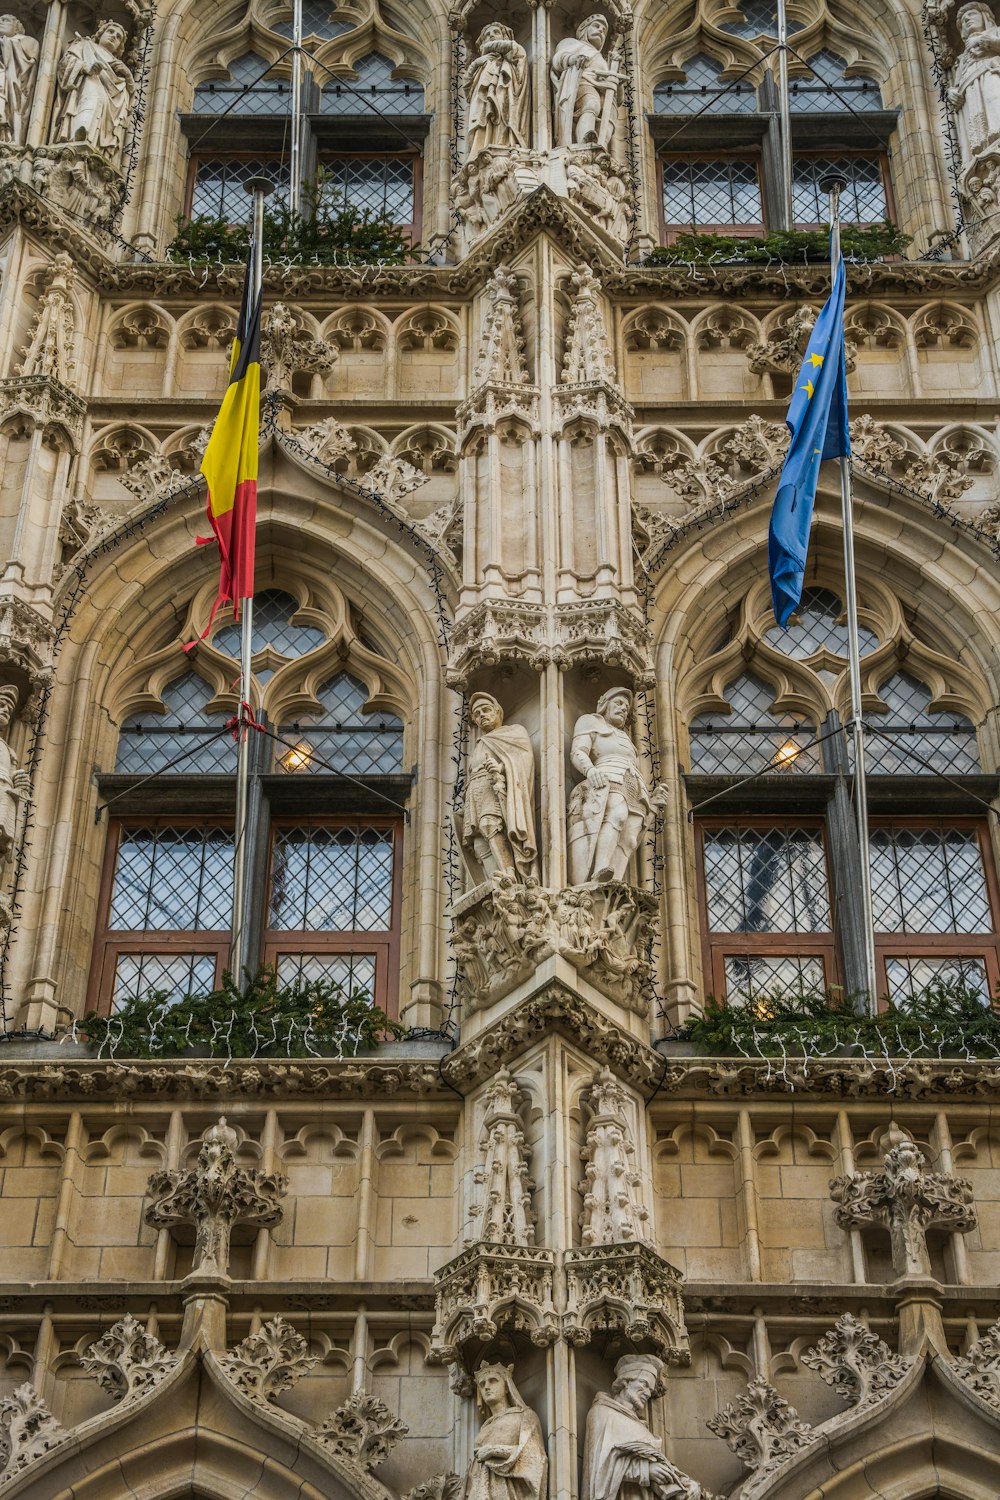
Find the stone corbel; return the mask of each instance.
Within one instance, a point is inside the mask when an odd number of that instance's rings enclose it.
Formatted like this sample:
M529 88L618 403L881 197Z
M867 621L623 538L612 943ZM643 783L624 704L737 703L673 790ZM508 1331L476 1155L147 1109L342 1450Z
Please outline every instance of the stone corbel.
M563 1337L571 1344L579 1346L589 1343L595 1335L613 1331L633 1344L651 1350L670 1364L687 1365L691 1361L681 1293L682 1274L649 1246L637 1241L629 1243L607 1244L565 1251L564 1261L568 1304L562 1320Z
M0 422L6 422L13 417L20 417L29 429L40 428L54 446L64 446L73 453L79 452L87 408L85 401L56 379L42 375L26 375L0 380Z
M549 1249L487 1243L472 1245L435 1273L436 1293L436 1313L432 1339L432 1356L440 1362L462 1367L468 1365L468 1356L506 1331L522 1331L537 1347L547 1347L559 1338L559 1320L553 1300L555 1253Z

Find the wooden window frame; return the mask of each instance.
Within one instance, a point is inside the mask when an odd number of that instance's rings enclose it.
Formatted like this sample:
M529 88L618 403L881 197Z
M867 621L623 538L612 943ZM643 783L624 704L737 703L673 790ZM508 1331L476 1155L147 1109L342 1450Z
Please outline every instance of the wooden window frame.
M725 961L727 957L744 954L774 957L819 957L823 960L825 988L840 983L836 933L836 913L830 853L825 819L821 816L805 815L793 817L736 814L730 817L709 817L695 821L696 877L704 975L712 982L706 989L720 1003L727 1003L725 979ZM734 826L743 829L778 829L818 831L822 837L831 925L829 932L808 934L791 932L718 933L710 930L704 852L704 833Z
M884 219L895 223L896 207L893 194L888 152L882 145L868 150L860 149L826 150L818 149L793 151L793 179L795 158L827 158L831 161L855 158L878 158L886 207ZM829 227L826 221L807 222L795 221L791 227L794 232L803 232L825 230ZM871 228L879 226L884 220L862 221L860 228Z
M994 922L994 932L985 934L935 933L914 934L875 932L876 969L879 986L879 1005L888 991L886 960L890 958L963 958L984 959L991 996L1000 989L1000 888L988 826L985 820L974 816L921 816L873 816L869 821L869 835L882 829L936 829L975 830L984 873L987 895Z
M755 238L766 234L766 196L762 153L758 151L738 151L726 153L704 149L696 151L661 152L657 154L657 168L658 190L657 196L658 216L662 244L672 244L682 235L693 232L697 234L722 234L732 238ZM696 226L671 224L666 222L664 196L664 165L676 161L699 161L706 162L714 160L726 162L751 161L756 167L762 214L761 222L755 225L701 224Z
M401 919L403 839L403 818L358 815L327 817L316 815L299 817L285 814L272 818L270 832L263 902L262 963L275 965L281 956L375 955L375 983L372 1001L394 1019L398 1014L399 969L401 954ZM275 834L288 828L357 829L362 828L389 829L393 830L390 928L373 931L311 931L299 929L276 929L267 926L274 857Z

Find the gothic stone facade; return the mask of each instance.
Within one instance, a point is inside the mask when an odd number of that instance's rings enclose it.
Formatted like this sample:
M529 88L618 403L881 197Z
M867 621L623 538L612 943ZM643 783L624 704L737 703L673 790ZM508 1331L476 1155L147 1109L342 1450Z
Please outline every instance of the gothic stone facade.
M786 227L773 116L773 7L752 0L354 0L306 6L305 158L350 203L387 208L424 246L409 263L334 267L291 258L266 265L255 702L254 957L297 975L361 985L417 1034L361 1058L288 1057L262 1023L258 1057L94 1058L73 1023L145 989L212 988L228 951L236 646L228 617L206 631L217 578L196 470L224 384L242 270L234 263L163 256L178 214L246 215L245 177L285 173L290 7L273 0L29 0L0 23L0 831L5 1038L0 1065L0 1491L37 1500L294 1497L646 1500L673 1495L994 1500L1000 1487L1000 1191L996 1064L963 1059L695 1058L669 1035L710 994L751 1008L780 984L858 989L863 972L841 724L848 715L838 493L823 474L802 613L785 634L772 628L765 575L767 508L784 445L783 411L829 270L809 263L659 262L654 249L689 228L741 235ZM1000 981L995 818L1000 670L998 531L1000 22L993 5L911 0L791 0L795 225L821 222L820 176L833 163L848 178L845 218L894 221L912 240L903 255L850 266L847 321L880 983L890 993L959 975L988 994Z

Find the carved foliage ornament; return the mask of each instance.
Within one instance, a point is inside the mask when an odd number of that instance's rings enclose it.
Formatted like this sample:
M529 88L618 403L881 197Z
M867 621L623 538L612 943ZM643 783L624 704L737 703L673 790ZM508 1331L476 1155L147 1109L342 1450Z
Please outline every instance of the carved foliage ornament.
M847 1313L838 1320L834 1328L802 1355L802 1363L819 1374L821 1379L835 1390L850 1406L863 1407L881 1399L902 1379L909 1367L908 1361L892 1353L887 1345L851 1314Z
M524 1152L524 1138L518 1115L520 1092L508 1069L502 1068L487 1093L487 1106L479 1148L479 1159L473 1177L479 1201L474 1204L471 1213L475 1229L470 1239L500 1244L530 1246L534 1244L535 1226L531 1203L532 1185Z
M25 1469L28 1465L55 1446L67 1433L54 1417L31 1384L25 1382L10 1395L0 1400L0 1482L8 1481Z
M264 1402L272 1401L280 1393L294 1386L318 1361L318 1356L309 1356L307 1341L283 1318L278 1316L265 1323L257 1333L252 1333L231 1351L221 1356L220 1363L237 1388L253 1400Z
M955 1360L954 1367L960 1378L980 1397L1000 1411L1000 1322L993 1324L982 1337L969 1347L966 1354Z
M748 1385L746 1393L727 1405L707 1422L708 1429L724 1440L747 1469L762 1479L793 1454L808 1445L812 1438L812 1428L800 1419L796 1410L761 1376L756 1376Z
M177 1357L169 1353L160 1341L148 1332L138 1320L129 1313L88 1348L81 1360L82 1367L115 1402L130 1401L144 1395L161 1383L177 1364Z
M581 1219L583 1244L591 1246L645 1240L649 1238L648 1212L641 1200L641 1177L636 1169L635 1150L626 1114L627 1095L608 1067L604 1067L592 1089L589 1102L591 1114L583 1155L587 1164L585 1180L580 1185L585 1200Z
M359 1392L338 1408L315 1429L314 1435L338 1457L367 1472L386 1460L397 1442L408 1434L409 1428L391 1413L383 1402L369 1393Z

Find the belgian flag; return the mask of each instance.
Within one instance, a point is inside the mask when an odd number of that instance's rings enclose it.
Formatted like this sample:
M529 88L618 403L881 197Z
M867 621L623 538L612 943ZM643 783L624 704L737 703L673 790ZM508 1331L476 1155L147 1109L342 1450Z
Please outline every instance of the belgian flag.
M201 463L201 472L208 484L207 515L220 550L220 588L204 635L209 631L219 606L232 601L235 618L239 619L240 601L254 596L254 579L261 380L260 364L261 294L252 299L252 250L244 285L238 324L230 356L230 380ZM199 543L211 543L212 537L198 538Z

